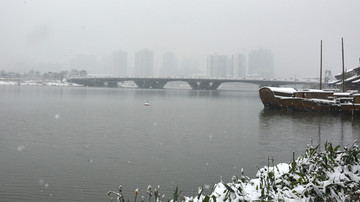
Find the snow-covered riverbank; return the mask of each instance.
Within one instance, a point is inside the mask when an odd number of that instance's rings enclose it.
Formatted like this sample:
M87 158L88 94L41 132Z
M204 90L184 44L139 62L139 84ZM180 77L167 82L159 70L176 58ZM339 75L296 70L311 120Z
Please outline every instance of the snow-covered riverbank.
M1 81L0 79L0 86L38 86L62 86L66 87L71 86L82 86L77 84L71 83L69 83L65 81L53 80L35 80L17 81Z

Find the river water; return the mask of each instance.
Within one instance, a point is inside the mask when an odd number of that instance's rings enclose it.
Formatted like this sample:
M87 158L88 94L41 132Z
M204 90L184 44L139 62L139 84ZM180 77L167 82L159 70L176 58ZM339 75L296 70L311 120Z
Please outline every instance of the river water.
M335 144L347 145L360 138L360 124L359 119L324 113L302 113L271 111L264 111L256 86L243 84L235 87L223 87L216 91L197 91L186 89L174 89L152 90L113 88L6 86L0 86L0 201L110 201L106 193L110 190L116 191L119 185L123 186L125 197L133 200L135 188L139 188L140 195L145 195L146 188L150 184L154 187L161 185L160 193L165 194L165 199L171 199L173 191L177 185L184 195L196 195L198 186L204 186L209 193L212 186L222 178L226 182L230 182L232 175L240 175L241 167L249 177L254 178L258 167L267 165L268 157L275 159L275 163L288 162L292 159L293 150L297 157L311 141L315 146L330 141ZM143 106L146 101L151 102L149 107Z

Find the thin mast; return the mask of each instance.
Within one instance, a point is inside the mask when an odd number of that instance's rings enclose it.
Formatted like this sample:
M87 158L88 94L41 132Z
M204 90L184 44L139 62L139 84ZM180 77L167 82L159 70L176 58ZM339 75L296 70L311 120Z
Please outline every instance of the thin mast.
M320 91L322 88L322 41L321 39L320 50Z
M343 38L341 38L342 44L342 91L345 92L345 84L344 79L345 81L344 77L345 79L344 70L344 49Z

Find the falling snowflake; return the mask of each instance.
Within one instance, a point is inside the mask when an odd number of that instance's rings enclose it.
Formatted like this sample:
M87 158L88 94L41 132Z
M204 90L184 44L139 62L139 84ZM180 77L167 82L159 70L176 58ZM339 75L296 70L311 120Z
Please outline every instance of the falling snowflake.
M17 147L17 149L20 153L21 152L25 149L25 146L23 145L21 145Z

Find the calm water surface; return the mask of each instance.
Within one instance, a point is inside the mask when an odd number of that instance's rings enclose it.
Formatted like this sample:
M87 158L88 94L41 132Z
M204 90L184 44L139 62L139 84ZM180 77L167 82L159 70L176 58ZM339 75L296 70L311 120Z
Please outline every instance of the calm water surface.
M323 144L328 140L336 144L347 145L360 137L360 120L329 114L316 114L269 111L264 111L256 86L242 85L238 88L213 91L197 91L182 89L147 90L133 89L34 87L28 86L0 86L0 201L110 201L106 194L110 190L116 190L120 184L124 187L125 197L133 198L135 189L139 187L140 195L145 195L146 185L161 186L161 193L165 193L167 199L172 198L172 191L178 185L185 195L195 195L198 186L212 187L222 175L223 181L230 181L233 175L239 175L242 167L248 176L254 177L257 170L255 165L266 166L268 157L274 157L276 163L290 161L294 150L298 156L303 152L306 145L312 140L313 144ZM143 107L147 100L151 103L151 107Z

